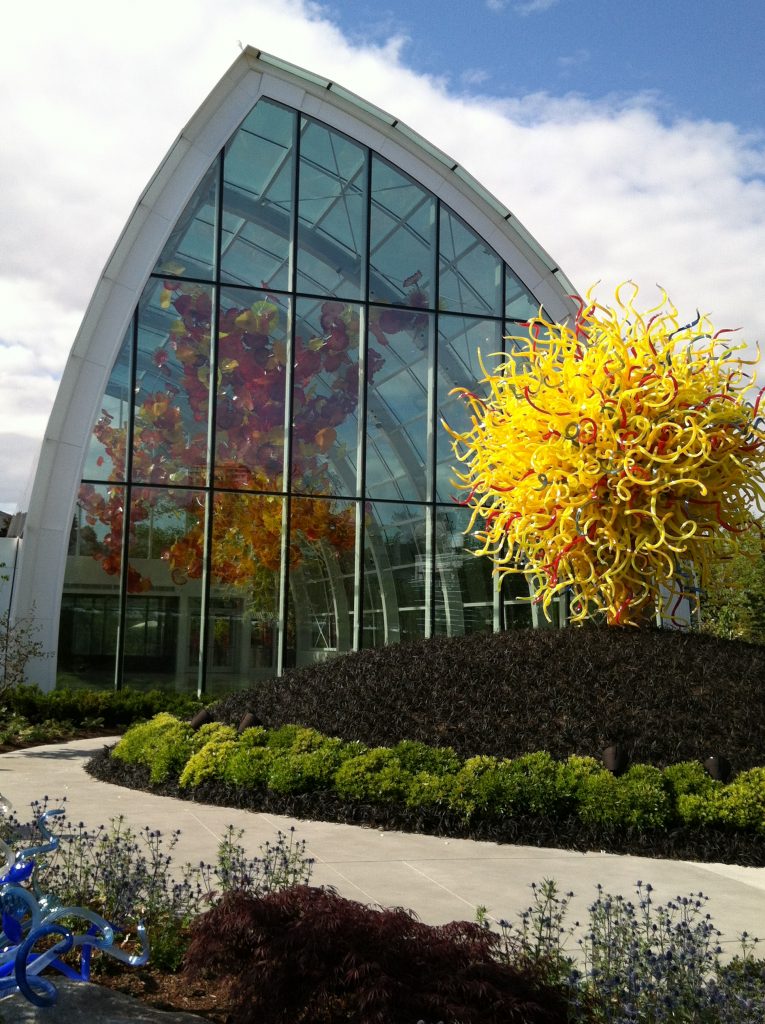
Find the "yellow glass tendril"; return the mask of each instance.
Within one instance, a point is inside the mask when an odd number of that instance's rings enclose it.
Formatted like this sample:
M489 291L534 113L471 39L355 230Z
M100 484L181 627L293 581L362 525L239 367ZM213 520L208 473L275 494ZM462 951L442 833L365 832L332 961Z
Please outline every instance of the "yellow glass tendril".
M765 489L765 419L758 414L762 393L745 367L755 365L742 356L746 344L732 344L729 331L716 331L707 316L699 314L683 325L664 291L658 305L641 313L635 306L639 288L626 281L616 289L616 309L603 307L589 295L570 324L551 323L540 316L529 322L529 335L509 337L514 351L491 372L483 364L485 396L457 387L471 410L472 426L461 434L450 429L455 454L462 467L453 483L468 494L461 503L473 509L469 527L481 544L477 553L493 558L496 574L525 573L546 616L556 595L569 591L571 620L580 621L602 611L610 624L638 624L651 614L662 594L674 612L684 596L695 604L714 560L729 552L738 534L760 527Z

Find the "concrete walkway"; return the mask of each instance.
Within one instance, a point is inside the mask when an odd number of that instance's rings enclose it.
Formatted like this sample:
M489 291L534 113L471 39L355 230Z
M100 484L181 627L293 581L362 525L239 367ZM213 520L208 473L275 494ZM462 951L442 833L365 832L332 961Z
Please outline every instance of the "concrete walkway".
M610 893L633 897L637 880L653 884L655 902L701 891L710 898L707 908L722 934L725 951L735 953L742 930L765 938L765 869L566 851L398 833L316 821L297 821L284 817L192 803L128 790L94 780L82 770L84 762L110 740L100 739L31 748L0 755L0 789L22 819L28 819L29 802L47 795L53 800L66 796L69 818L94 827L121 814L132 827L183 831L175 853L177 863L215 860L218 844L228 824L244 830L243 843L252 856L262 843L295 825L297 839L306 839L308 855L316 859L311 883L332 885L346 897L371 903L412 908L423 921L435 924L458 919L474 920L477 905L485 905L491 917L513 919L530 904L530 883L553 877L563 891L574 890L568 921L584 920L599 883Z

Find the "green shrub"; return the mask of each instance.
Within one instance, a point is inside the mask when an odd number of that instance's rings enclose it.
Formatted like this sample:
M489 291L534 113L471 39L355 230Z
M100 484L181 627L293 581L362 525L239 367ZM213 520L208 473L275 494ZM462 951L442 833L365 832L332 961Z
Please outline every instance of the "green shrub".
M452 808L467 820L471 819L474 815L500 815L510 813L512 809L512 783L509 779L505 767L508 762L486 755L480 755L466 760L462 767L455 775L450 803Z
M222 778L227 782L236 785L246 787L258 787L266 784L274 761L280 756L278 752L266 746L252 745L245 745L240 737L240 741L221 765Z
M219 722L211 722L203 725L198 729L192 733L192 737L191 741L193 754L201 751L208 743L219 738L223 738L233 740L237 740L237 733L232 727Z
M559 799L567 805L572 807L578 804L581 794L589 779L607 772L601 761L589 756L571 755L565 761L558 764L558 776L557 780Z
M678 795L676 805L677 816L683 824L694 826L703 825L719 825L722 821L722 797L724 786L719 782L713 782L712 788L703 793L682 793Z
M501 768L505 781L505 792L514 812L525 812L537 815L551 815L559 812L564 802L564 796L559 783L559 766L547 752L536 752L502 762Z
M273 748L294 749L303 751L313 749L312 745L315 736L318 742L324 738L321 734L312 729L293 724L288 724L268 731L267 745Z
M390 748L375 748L343 762L334 776L335 788L339 796L348 800L382 802L395 801L404 798L411 782L411 777L402 767L400 762Z
M4 695L3 703L9 710L22 715L35 725L47 719L70 722L77 728L99 719L105 728L123 729L138 722L148 720L162 712L169 712L180 718L192 717L204 704L194 696L156 690L151 691L113 690L92 691L63 689L45 693L34 686L19 686Z
M700 761L686 761L667 766L663 772L666 786L675 799L685 794L705 794L713 788L714 782Z
M716 802L719 808L720 819L724 824L743 829L751 829L765 834L765 766L742 772L729 784L722 789Z
M236 732L231 726L226 726L219 723L211 723L200 729L194 738L195 751L189 758L180 775L179 782L180 787L196 786L210 778L225 778L227 761L236 753L238 746Z
M245 729L239 736L239 744L242 749L251 749L265 747L267 743L268 735L268 731L264 728L260 726L256 726Z
M458 772L463 762L450 747L433 747L418 741L404 740L392 747L393 752L405 770L411 773L425 772L437 775Z
M411 779L405 798L406 805L411 808L435 806L450 807L454 806L456 778L456 774L440 774L422 771L415 774Z
M578 814L585 823L610 827L631 826L642 828L663 827L672 817L673 803L665 786L661 770L649 765L633 765L624 775L617 778L606 771L583 778Z
M132 727L122 738L111 753L113 757L126 763L144 765L150 769L150 781L155 784L165 781L171 773L180 772L193 750L193 732L188 723L181 721L168 713L160 713L150 721Z
M324 740L321 748L305 752L287 752L274 759L267 779L269 788L277 792L286 793L308 792L313 790L331 788L334 776L342 761L343 742L338 739Z

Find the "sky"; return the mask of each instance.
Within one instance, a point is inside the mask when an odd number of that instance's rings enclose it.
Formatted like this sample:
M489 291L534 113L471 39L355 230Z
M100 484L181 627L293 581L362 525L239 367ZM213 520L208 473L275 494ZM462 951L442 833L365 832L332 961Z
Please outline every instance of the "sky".
M664 287L682 313L709 312L717 327L736 327L748 346L765 339L765 103L765 5L745 0L646 0L631 6L608 0L365 0L187 0L176 6L140 0L121 5L107 0L27 0L4 11L0 52L0 510L14 511L25 489L72 342L101 271L140 193L188 120L247 43L330 78L392 113L453 157L514 212L582 293L598 281L597 297L608 305L616 283L628 278L638 283L647 307Z

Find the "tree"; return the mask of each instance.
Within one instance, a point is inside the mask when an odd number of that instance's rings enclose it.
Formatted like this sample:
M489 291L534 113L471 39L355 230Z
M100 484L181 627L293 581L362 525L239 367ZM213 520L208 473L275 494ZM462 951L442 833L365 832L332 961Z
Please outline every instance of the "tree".
M730 639L739 639L760 644L765 643L765 555L760 537L757 533L751 532L742 536L738 548L728 556L712 564L708 582L701 599L701 630L714 635Z
M702 315L683 325L664 292L660 304L642 313L635 308L638 288L629 281L616 290L616 311L587 298L571 324L551 324L540 316L529 323L529 335L514 338L514 355L484 378L487 398L459 388L472 410L472 428L454 436L454 451L466 469L456 474L473 514L470 525L483 545L479 553L493 557L496 574L523 573L529 578L546 613L554 596L568 590L573 622L604 612L609 624L638 624L649 619L663 590L670 592L675 611L683 595L696 601L697 588L708 585L712 566L734 551L739 537L757 533L765 488L765 437L758 414L763 388L751 403L747 398L755 388L742 356L743 344L734 345Z
M4 693L26 681L26 672L28 665L32 660L46 656L42 643L37 639L38 627L31 617L19 619L12 621L8 611L0 617L0 699Z

